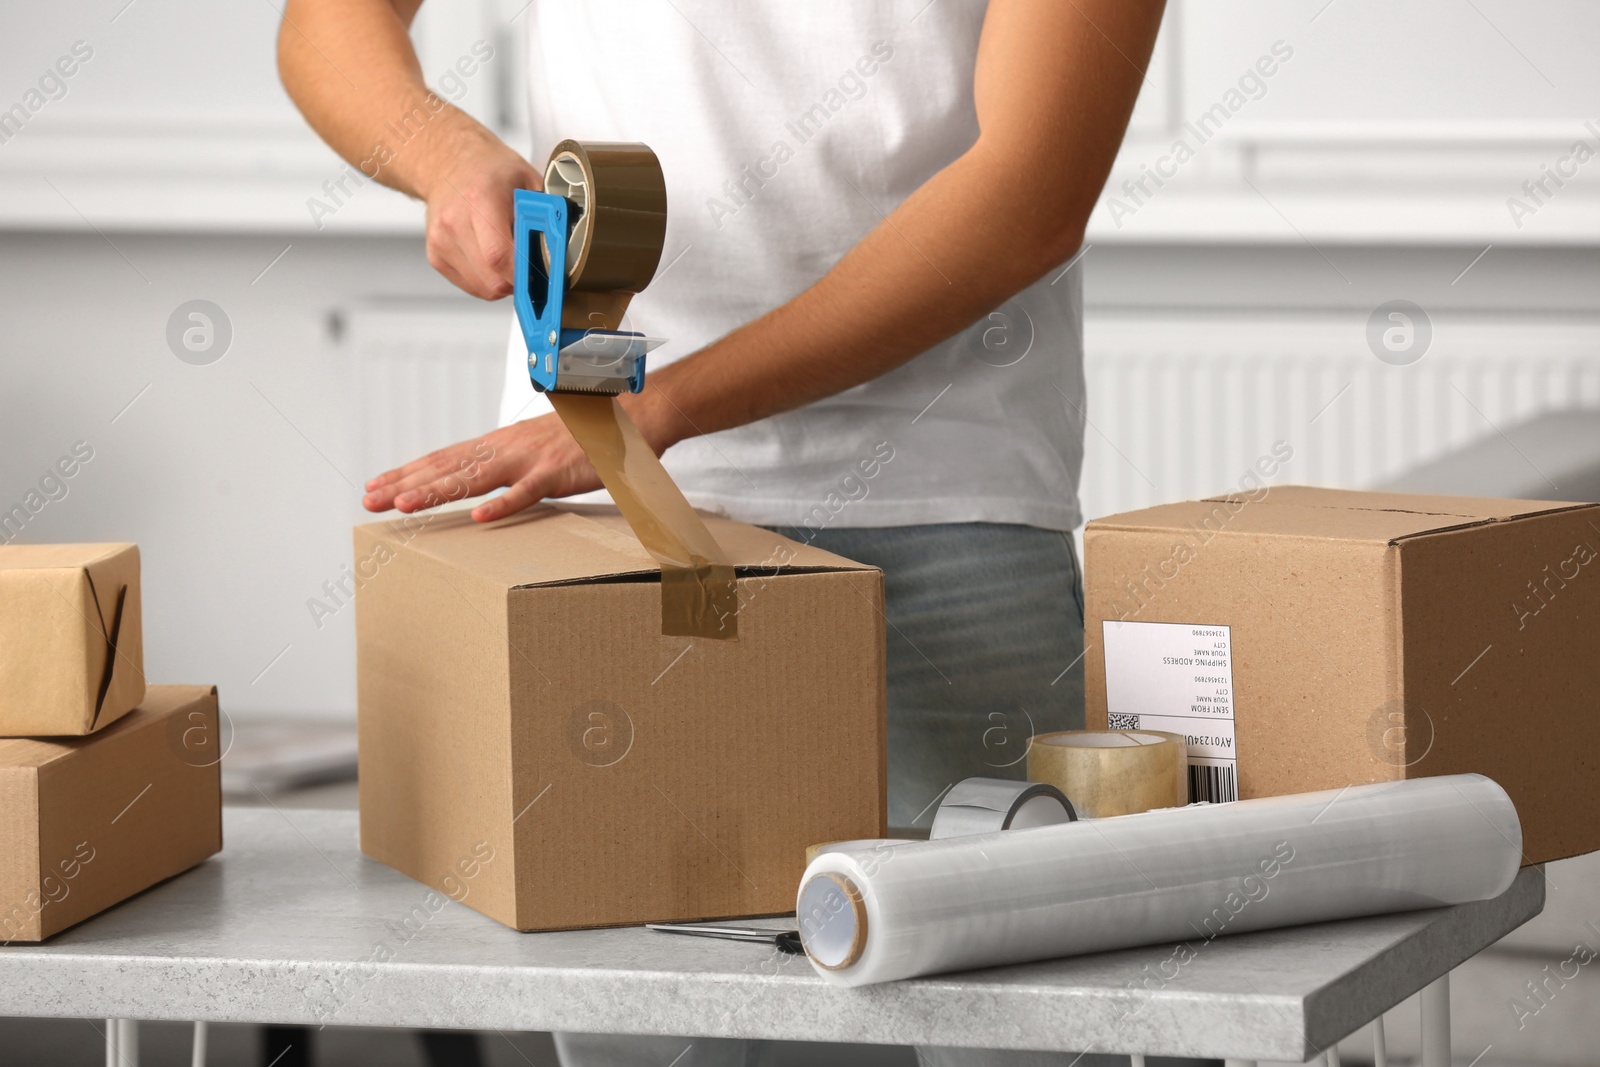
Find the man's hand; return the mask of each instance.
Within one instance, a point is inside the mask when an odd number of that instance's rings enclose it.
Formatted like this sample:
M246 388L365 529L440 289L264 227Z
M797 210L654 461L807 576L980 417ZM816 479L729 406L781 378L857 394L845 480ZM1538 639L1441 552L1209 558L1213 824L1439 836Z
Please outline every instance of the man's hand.
M479 439L452 445L368 481L363 506L378 513L392 508L408 514L508 486L505 492L471 510L473 520L487 522L515 513L547 497L562 497L602 488L599 477L560 418L552 413L498 429Z
M514 280L513 194L516 189L542 189L541 175L526 159L487 132L463 129L451 151L451 165L427 186L427 257L430 264L454 284L473 296L494 301L511 294Z

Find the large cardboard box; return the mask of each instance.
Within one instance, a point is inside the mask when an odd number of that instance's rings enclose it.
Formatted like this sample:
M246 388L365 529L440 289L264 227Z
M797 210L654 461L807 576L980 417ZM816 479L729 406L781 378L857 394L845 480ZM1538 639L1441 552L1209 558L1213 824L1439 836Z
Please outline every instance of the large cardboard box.
M139 704L145 693L138 550L134 544L0 545L0 736L77 736L101 729Z
M708 516L708 526L737 566L740 612L737 641L662 636L660 569L612 508L541 508L487 527L458 512L366 525L355 530L361 847L369 855L519 930L543 930L791 912L807 844L881 835L885 832L884 621L881 572L754 527Z
M1510 793L1523 823L1525 863L1541 862L1600 849L1600 505L1375 493L1285 487L1151 508L1094 521L1085 530L1088 725L1169 730L1190 736L1193 782L1202 798L1230 799L1235 773L1240 797L1256 797L1423 776L1475 772L1492 777Z
M140 707L89 737L64 739L0 739L0 941L40 941L198 863L221 849L221 797L217 747L219 734L216 690L212 687L152 685Z

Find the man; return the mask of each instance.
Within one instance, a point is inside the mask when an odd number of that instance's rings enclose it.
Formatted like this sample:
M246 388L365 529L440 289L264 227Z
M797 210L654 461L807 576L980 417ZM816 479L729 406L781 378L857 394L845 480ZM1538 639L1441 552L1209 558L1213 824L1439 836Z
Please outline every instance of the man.
M621 401L692 502L884 569L888 631L890 826L927 825L933 803L948 785L969 775L1019 776L1029 733L1082 726L1082 598L1070 532L1081 521L1076 496L1084 427L1079 274L1067 270L1125 130L1157 32L1163 0L851 0L799 3L723 0L534 0L526 10L535 160L561 138L646 142L660 157L670 195L666 249L656 281L631 306L628 327L673 341L653 355L647 389ZM512 291L511 191L540 186L540 170L465 114L430 98L406 31L421 0L289 0L279 42L282 79L308 120L341 155L427 204L428 261L464 291L491 301ZM600 488L594 469L529 380L514 329L502 428L373 478L364 505L411 513L439 497L484 440L494 457L470 471L473 495L505 489L473 508L473 518L490 522L542 500ZM410 115L413 132L403 145L386 144L386 126Z

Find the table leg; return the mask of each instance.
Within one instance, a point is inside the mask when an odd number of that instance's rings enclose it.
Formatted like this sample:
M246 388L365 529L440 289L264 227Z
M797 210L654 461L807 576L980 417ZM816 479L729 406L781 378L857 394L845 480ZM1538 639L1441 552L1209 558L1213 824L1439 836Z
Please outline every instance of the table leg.
M1451 1036L1449 978L1448 973L1421 990L1421 1067L1451 1067Z
M108 1019L106 1029L106 1067L138 1067L139 1055L137 1021L129 1019Z
M427 1067L482 1067L483 1061L476 1034L470 1032L422 1031L419 1035Z
M311 1027L269 1025L262 1028L262 1054L260 1062L275 1067L311 1067L310 1044Z
M1225 1067L1257 1067L1257 1061L1253 1060L1235 1059L1228 1059L1224 1061Z
M191 1067L205 1067L207 1052L207 1040L208 1036L207 1025L204 1021L195 1021L194 1026L191 1060Z
M1374 1067L1388 1067L1384 1018L1381 1014L1373 1021Z

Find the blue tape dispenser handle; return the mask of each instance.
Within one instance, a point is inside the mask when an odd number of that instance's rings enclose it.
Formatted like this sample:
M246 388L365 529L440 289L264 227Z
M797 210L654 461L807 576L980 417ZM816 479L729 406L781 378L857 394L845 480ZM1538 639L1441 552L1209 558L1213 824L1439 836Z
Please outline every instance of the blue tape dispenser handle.
M546 169L544 192L517 190L514 195L515 280L514 302L527 348L530 380L539 391L615 394L640 391L645 381L645 354L662 341L618 329L628 301L651 280L660 260L666 220L665 184L657 158L645 145L563 142L557 146Z

